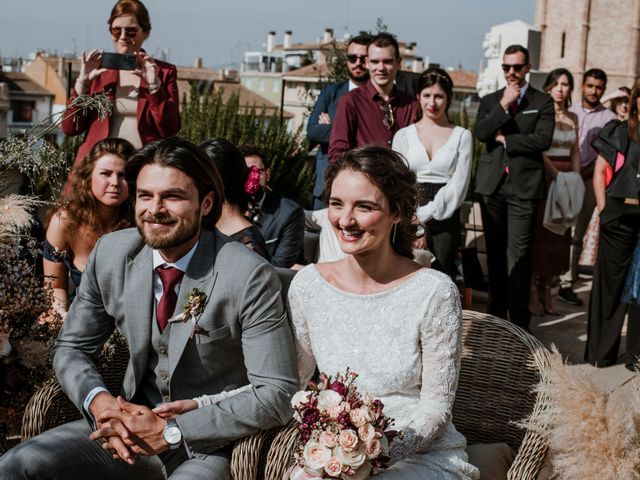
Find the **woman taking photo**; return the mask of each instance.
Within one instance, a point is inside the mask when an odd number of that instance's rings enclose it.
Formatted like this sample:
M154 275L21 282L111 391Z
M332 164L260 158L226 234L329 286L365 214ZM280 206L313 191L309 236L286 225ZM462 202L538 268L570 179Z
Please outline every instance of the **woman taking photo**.
M70 275L75 287L79 286L82 274L95 243L103 234L130 226L132 222L132 211L128 187L125 177L125 163L136 151L128 141L121 139L106 139L95 144L87 156L78 164L70 191L61 198L61 208L52 213L47 230L43 251L44 274L53 289L53 308L64 318L69 307L68 280Z
M627 312L626 367L632 370L640 355L640 306L621 303L621 296L640 230L640 131L640 77L633 86L630 99L629 118L627 122L611 121L601 131L593 146L598 152L594 171L593 186L600 217L600 235L589 308L588 333L585 360L599 367L605 367L615 364L617 360L621 332Z
M244 157L238 147L222 138L214 138L199 145L217 167L223 182L225 199L220 218L214 226L224 234L242 243L266 259L270 260L264 239L258 228L248 220L246 216L251 198L246 189L250 170L246 165Z
M460 208L465 198L470 177L472 149L473 142L471 132L450 122L447 113L453 97L453 83L448 73L440 68L430 68L423 73L419 82L419 93L417 97L420 106L421 118L415 123L398 131L394 137L392 148L406 158L410 167L416 174L419 185L419 207L417 211L417 218L426 228L427 247L435 256L433 267L447 274L455 281L457 273L455 261L459 246L461 233L460 220Z
M61 127L66 136L84 135L83 142L79 148L74 166L84 157L96 142L109 137L126 138L136 149L154 140L176 135L180 128L179 102L177 85L176 66L153 59L142 49L143 42L149 37L151 25L147 8L138 0L121 0L113 7L108 23L115 51L119 54L135 54L137 67L132 71L101 68L103 52L97 49L82 54L80 72L69 99L70 104L78 95L91 95L104 92L108 94L113 104L111 115L103 120L99 120L96 112L92 110L85 114L75 115L73 109L65 116Z
M571 106L571 97L574 85L573 77L567 69L560 68L549 72L542 90L553 98L555 112L555 126L551 148L543 154L544 167L546 175L546 191L559 172L575 172L577 177L580 172L580 164L578 140L578 117L567 109ZM538 208L538 215L532 245L532 275L529 299L529 310L532 315L539 316L546 314L556 315L551 294L551 286L554 278L568 271L570 266L571 229L567 229L563 235L556 234L543 226L545 203L540 201Z

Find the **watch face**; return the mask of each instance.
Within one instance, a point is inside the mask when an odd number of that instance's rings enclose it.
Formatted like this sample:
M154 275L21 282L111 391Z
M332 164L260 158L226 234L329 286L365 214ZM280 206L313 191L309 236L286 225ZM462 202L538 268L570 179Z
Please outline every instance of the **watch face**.
M170 426L165 429L163 436L165 441L171 445L175 445L179 443L182 437L180 429L176 426Z

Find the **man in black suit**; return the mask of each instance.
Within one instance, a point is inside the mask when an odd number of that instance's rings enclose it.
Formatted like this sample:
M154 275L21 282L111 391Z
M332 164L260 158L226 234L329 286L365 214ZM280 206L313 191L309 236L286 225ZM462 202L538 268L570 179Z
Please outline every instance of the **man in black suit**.
M531 270L531 246L536 216L537 203L544 197L544 175L542 154L551 144L555 120L553 102L549 96L531 87L526 81L526 76L530 69L528 50L521 45L512 45L505 50L502 66L507 83L506 87L482 98L479 108L476 127L476 134L479 140L486 143L486 151L479 159L476 178L476 192L481 195L481 208L487 251L489 275L489 313L507 319L507 311L512 322L528 330L530 318L528 304Z
M243 145L241 149L248 167L256 167L260 172L260 184L262 188L262 195L258 200L259 212L255 221L257 226L264 237L267 249L270 256L272 265L285 268L289 268L302 258L305 220L304 211L297 203L274 192L268 187L271 171L267 166L265 151L253 145Z

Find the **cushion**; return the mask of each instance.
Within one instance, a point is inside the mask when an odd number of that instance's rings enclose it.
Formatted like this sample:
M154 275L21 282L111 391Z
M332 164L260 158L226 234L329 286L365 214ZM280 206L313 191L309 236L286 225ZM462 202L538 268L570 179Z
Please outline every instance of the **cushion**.
M468 461L480 470L480 480L506 480L508 471L514 459L514 454L510 447L505 443L494 443L490 444L475 444L467 446Z

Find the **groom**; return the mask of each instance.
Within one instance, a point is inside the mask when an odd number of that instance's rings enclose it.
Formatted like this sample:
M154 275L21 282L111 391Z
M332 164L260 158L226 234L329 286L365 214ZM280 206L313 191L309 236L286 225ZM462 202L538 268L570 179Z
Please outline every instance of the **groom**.
M280 295L280 284L272 267L248 249L212 229L220 215L224 192L217 169L194 144L172 137L144 147L127 165L127 173L135 188L135 218L137 227L104 236L95 246L82 278L82 283L54 347L53 366L62 388L86 418L52 429L0 456L0 479L37 478L117 478L228 479L231 443L254 432L284 424L291 416L289 401L298 384L293 339ZM131 354L121 392L123 399L116 399L107 391L93 361L115 328L127 339ZM250 383L252 387L217 403L165 420L151 411L156 404L230 390ZM193 318L174 320L187 307L192 307Z

